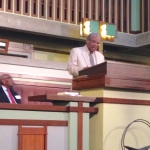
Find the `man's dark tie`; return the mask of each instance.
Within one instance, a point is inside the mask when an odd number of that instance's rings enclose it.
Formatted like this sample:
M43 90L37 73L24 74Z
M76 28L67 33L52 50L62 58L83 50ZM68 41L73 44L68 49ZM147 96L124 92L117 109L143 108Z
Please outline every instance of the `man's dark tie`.
M91 66L94 66L94 60L92 54L92 53L89 54L90 62Z
M6 89L7 91L12 104L16 104L16 102L9 89L8 88Z

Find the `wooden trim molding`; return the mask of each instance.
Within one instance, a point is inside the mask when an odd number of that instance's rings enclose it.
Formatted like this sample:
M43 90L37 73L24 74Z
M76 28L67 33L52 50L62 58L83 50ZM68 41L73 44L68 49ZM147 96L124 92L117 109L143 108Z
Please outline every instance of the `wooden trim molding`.
M54 105L60 102L72 102L70 101L75 102L87 102L91 104L96 103L108 103L121 104L138 105L148 105L149 107L150 103L150 100L146 100L132 99L119 98L115 98L111 97L113 98L101 97L82 97L66 96L50 94L46 94L48 95L34 96L29 97L29 101L40 102L53 102ZM97 113L98 110L93 110L93 107L82 107L82 108L85 112L87 111L91 113L93 112ZM70 111L79 111L79 108L81 107L69 107L67 108L71 110L67 110Z
M4 11L4 1L0 1L0 10L3 11Z
M38 5L39 9L39 16L40 18L44 18L45 20L46 16L46 0L40 0L39 3L39 7Z
M58 120L60 121L54 120L34 120L20 119L0 119L0 125L20 125L35 126L68 126L68 121Z
M0 109L11 110L18 110L33 111L40 111L55 112L67 112L68 110L68 108L64 106L56 106L50 107L49 105L39 104L40 105L36 104L33 105L29 104L20 104L14 105L7 103L9 104L5 103L0 103Z
M25 15L29 16L30 14L30 10L31 12L30 7L30 1L26 0L23 0L23 15Z
M49 20L53 20L54 18L54 8L55 4L54 6L54 0L48 0L47 3L47 19Z
M89 102L87 103L91 102L94 102L96 98L97 97L87 97L77 96L79 97L75 96L61 95L51 94L47 94L45 95L29 96L28 99L29 101L40 102L51 102L55 103L60 102L78 102L80 101L85 102Z
M63 15L61 15L62 7L61 8L62 3L61 2L63 1L59 0L55 0L55 19L56 21L60 21L61 20L61 16Z
M78 150L82 150L83 136L83 113L82 108L83 106L83 102L78 102L78 107L82 109L79 109L78 114Z
M1 46L0 44L0 53L8 53L9 40L7 39L0 39L0 43L5 45L6 46Z
M122 104L127 105L125 104L130 105L141 105L150 106L150 100L144 100L130 99L116 98L108 98L104 97L106 98L97 98L95 102L93 103L97 102L95 103L105 103L118 104Z
M39 12L38 7L39 9L38 4L38 0L32 0L31 3L31 16L36 17L38 16L38 10Z
M77 8L76 1L72 0L70 0L70 10L69 8L70 14L70 23L75 24L76 20L76 16L77 12L76 13Z
M19 1L14 2L14 12L17 14L21 14L22 1L19 0Z
M69 4L68 0L62 0L62 21L64 22L68 22L69 6L68 2Z
M94 114L98 113L98 108L92 107L68 107L69 111L67 112L80 112L81 111L85 113L96 113Z
M13 1L7 0L6 1L5 5L6 11L7 12L13 12L13 5L14 5Z
M40 111L55 112L79 112L81 109L81 108L77 107L65 106L50 106L46 104L33 104L35 105L31 104L33 105L29 104L19 104L15 105L3 103L0 103L0 109L11 110L18 110L33 111ZM82 112L87 113L98 113L98 108L92 107L88 108L90 107L82 107L82 108Z
M82 19L83 15L83 1L81 0L77 0L77 24L79 25Z

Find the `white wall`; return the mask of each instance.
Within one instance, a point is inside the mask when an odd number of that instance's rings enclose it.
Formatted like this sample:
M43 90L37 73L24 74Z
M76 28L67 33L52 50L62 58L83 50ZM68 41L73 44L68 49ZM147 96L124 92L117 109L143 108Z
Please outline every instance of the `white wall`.
M56 126L48 126L47 133L47 150L66 150L67 148L67 127L60 126L54 127ZM0 149L3 150L17 150L18 148L18 126L4 125L0 125Z

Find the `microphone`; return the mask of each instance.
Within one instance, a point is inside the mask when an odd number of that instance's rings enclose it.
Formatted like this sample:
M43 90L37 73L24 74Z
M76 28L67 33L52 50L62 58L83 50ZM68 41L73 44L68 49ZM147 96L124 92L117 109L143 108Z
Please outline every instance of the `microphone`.
M118 62L117 61L109 52L110 51L104 50L103 51L103 52L108 54L111 60Z

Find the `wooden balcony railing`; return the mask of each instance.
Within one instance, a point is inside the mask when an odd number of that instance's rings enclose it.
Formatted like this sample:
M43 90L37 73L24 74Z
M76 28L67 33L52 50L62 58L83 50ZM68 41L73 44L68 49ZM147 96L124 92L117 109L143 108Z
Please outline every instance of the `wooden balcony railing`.
M70 24L74 24L78 25L81 21L82 18L87 18L101 21L105 21L111 23L115 23L117 26L117 30L121 32L129 33L133 33L131 30L131 0L0 0L0 11L23 15L30 17L38 18L42 18L46 20L50 20L68 23ZM149 31L150 26L149 15L150 0L141 0L140 3L140 31L137 32L140 33Z

